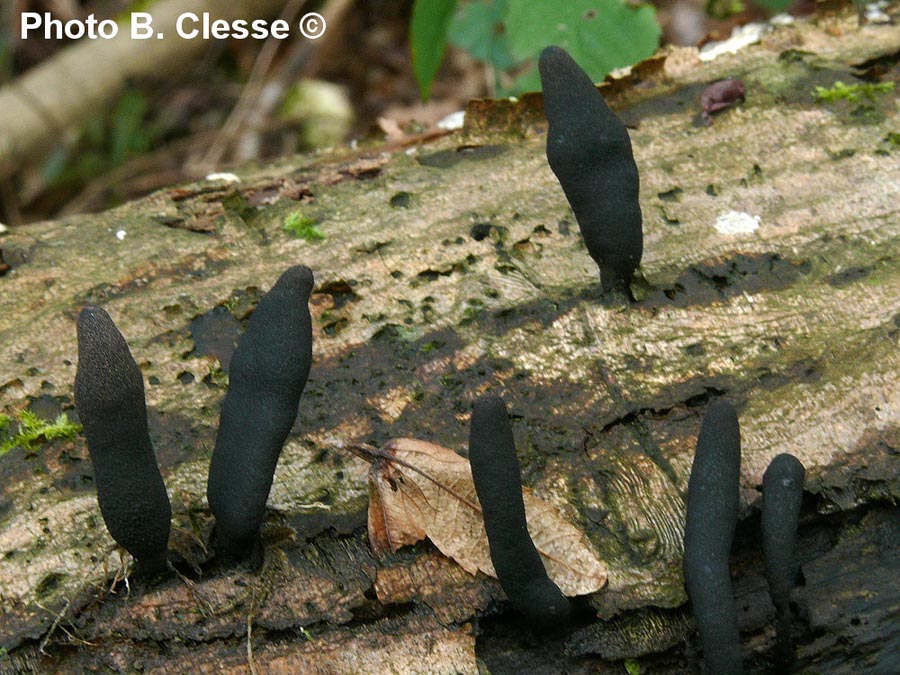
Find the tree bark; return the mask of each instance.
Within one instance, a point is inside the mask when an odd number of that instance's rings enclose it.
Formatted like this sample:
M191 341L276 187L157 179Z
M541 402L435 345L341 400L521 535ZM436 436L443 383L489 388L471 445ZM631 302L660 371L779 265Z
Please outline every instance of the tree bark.
M151 433L173 506L172 556L184 577L122 581L123 564L99 517L84 439L48 442L30 454L19 448L0 458L0 646L0 667L12 672L454 672L621 672L623 659L638 659L642 672L682 672L698 666L680 570L685 490L701 415L711 397L726 395L739 409L743 441L741 518L732 561L747 671L764 673L774 645L773 610L765 592L757 504L762 474L775 454L791 451L808 469L797 553L805 583L794 595L797 672L897 672L897 662L900 463L900 230L896 91L862 103L816 101L811 93L874 63L895 68L900 36L892 27L855 28L855 17L823 17L776 30L739 54L701 63L695 49L672 49L603 91L628 123L642 180L645 245L639 300L629 305L599 297L599 278L544 155L540 109L535 98L470 105L466 130L404 153L380 147L289 159L279 166L244 170L239 185L205 182L161 192L109 212L17 229L0 240L10 271L0 279L0 405L8 415L25 408L73 413L76 314L85 303L102 304L117 322L145 376ZM610 570L609 587L581 601L598 618L554 636L534 635L515 618L495 580L468 574L425 542L376 561L365 540L366 465L344 447L408 435L465 452L471 403L486 390L501 391L511 409L525 483L581 526ZM281 457L269 502L265 565L259 575L219 568L206 549L212 525L205 499L206 474L233 341L258 298L288 266L299 263L314 269L314 363L295 426ZM745 80L747 102L700 125L698 97L706 84L728 75ZM760 217L756 230L724 235L714 224L731 209ZM294 239L282 226L294 214L316 221L324 240Z

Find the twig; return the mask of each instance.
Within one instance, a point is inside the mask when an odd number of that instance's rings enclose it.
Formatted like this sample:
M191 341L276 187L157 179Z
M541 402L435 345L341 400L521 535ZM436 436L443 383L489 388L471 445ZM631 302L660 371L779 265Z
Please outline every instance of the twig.
M72 597L70 596L65 598L65 603L61 610L56 614L53 622L42 639L38 649L39 653L43 655L47 655L45 648L49 642L57 628L61 628L72 640L87 645L93 646L94 644L80 638L76 638L72 633L60 625L60 623L71 605ZM112 586L108 590L104 590L104 586L98 586L101 600L107 593L112 592L114 586L120 579L124 579L128 587L127 567L125 564L120 551L120 566L115 575ZM98 568L102 566L104 573L104 577L108 576L108 553L89 570L92 575ZM39 603L36 603L38 607L46 611L51 611ZM75 590L76 594L81 591Z
M295 41L282 61L275 67L271 80L278 83L282 89L295 78L297 73L307 64L314 49L320 52L327 52L329 44L339 32L332 29L315 41L309 40ZM327 26L338 26L357 0L329 0L321 12ZM261 101L258 107L259 112L267 114L271 109L274 102Z
M331 33L327 33L320 40L300 40L295 42L281 62L274 67L269 77L264 79L273 59L276 45L272 47L271 53L267 50L268 44L263 47L252 70L250 79L216 141L202 159L188 162L188 171L198 175L209 173L216 167L237 139L242 129L255 121L255 126L260 126L260 121L270 115L282 92L295 77L297 73L308 61L313 50L322 50ZM320 12L328 25L338 25L357 0L329 0ZM302 0L295 13L295 19L306 0ZM260 95L271 87L273 95ZM283 14L287 14L292 5L287 5Z
M71 642L86 646L96 646L96 643L78 637L64 626L60 622L63 616L67 610L69 605L69 601L67 598L67 604L57 616L51 629L58 627L68 637ZM45 655L44 647L49 640L50 634L49 631L41 645L39 651ZM45 611L50 611L44 606L36 601L37 606Z
M252 104L259 96L265 84L265 77L278 50L280 41L270 36L260 50L255 61L249 77L239 99L217 137L199 161L188 163L188 171L200 174L206 174L216 167L236 139L252 109ZM306 0L291 0L283 9L279 18L290 23L294 22Z
M253 615L255 600L255 593L256 587L254 583L250 605L247 616L247 637L246 646L248 665L252 675L259 675L255 665L252 646L252 631Z
M215 610L210 602L201 592L197 584L183 574L170 562L168 562L168 568L175 573L178 578L184 583L187 588L189 594L200 609L201 615L207 618L215 616Z
M70 607L71 599L67 596L63 607L56 615L53 622L39 645L39 652L43 655L47 655L45 648L56 629L59 625L63 617ZM38 604L39 607L46 610L42 605Z

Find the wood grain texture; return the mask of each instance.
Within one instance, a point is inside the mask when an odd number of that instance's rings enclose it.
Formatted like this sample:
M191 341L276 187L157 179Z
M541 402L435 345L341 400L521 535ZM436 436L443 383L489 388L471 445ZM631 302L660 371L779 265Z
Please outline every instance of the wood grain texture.
M756 489L772 457L790 451L808 468L797 555L807 571L807 614L795 617L799 667L846 662L850 671L885 658L897 632L885 618L898 601L887 584L850 598L840 590L887 576L900 545L889 524L900 489L900 215L897 200L900 153L883 139L896 129L897 93L880 98L864 124L846 106L814 103L813 86L850 78L852 66L900 52L900 35L890 27L854 28L855 18L825 18L777 30L740 54L702 65L691 50L674 50L640 88L621 85L606 98L628 124L642 183L644 298L630 307L602 305L596 295L596 271L544 155L542 129L522 123L523 135L475 130L403 153L290 158L279 166L245 170L238 188L205 183L167 191L105 213L16 229L0 240L10 271L0 279L0 410L8 414L41 401L72 412L76 312L90 301L113 313L145 377L150 430L172 503L174 551L205 570L196 588L174 579L159 587L110 585L122 563L100 521L83 439L45 444L32 456L17 448L0 459L0 642L20 664L37 659L47 673L99 666L124 673L139 656L149 671L165 672L170 647L199 634L201 649L171 657L174 670L221 662L245 668L248 624L255 654L354 652L377 663L396 645L411 673L421 653L439 653L462 672L474 672L475 647L494 673L511 663L542 664L554 654L574 672L603 672L602 645L581 644L580 656L565 656L564 641L533 649L484 600L499 593L496 583L478 575L461 591L456 573L422 587L422 597L371 591L384 570L435 552L418 546L376 564L365 544L366 465L343 448L411 436L463 451L471 402L489 388L501 392L510 407L525 483L582 527L610 571L609 587L589 600L604 618L649 606L674 609L684 602L677 537L695 438L709 395L725 394L739 409L743 444L736 584L745 650L763 663L773 644L759 551ZM301 413L279 461L263 532L274 567L260 576L256 601L245 579L216 572L203 548L212 526L203 492L224 386L220 360L203 347L196 317L226 318L237 326L282 270L297 263L313 268L313 363ZM728 75L744 79L748 99L704 128L693 126L704 84ZM420 614L443 585L470 598L473 615L486 615L475 635L465 622L423 629ZM324 242L293 240L282 229L284 217L295 211L320 220ZM723 236L713 225L729 209L760 216L756 232ZM679 646L646 659L647 672L684 672L691 655ZM166 227L165 218L190 219L207 210L217 214L213 233ZM161 592L176 593L185 612L136 611ZM233 205L256 203L259 194L278 196L274 204L249 212ZM278 598L272 618L261 624L257 608ZM413 194L409 209L389 205L399 191ZM526 120L527 114L504 107L503 119ZM852 624L868 612L880 623ZM100 630L118 620L115 636ZM48 634L45 657L36 649ZM409 636L430 635L427 646Z

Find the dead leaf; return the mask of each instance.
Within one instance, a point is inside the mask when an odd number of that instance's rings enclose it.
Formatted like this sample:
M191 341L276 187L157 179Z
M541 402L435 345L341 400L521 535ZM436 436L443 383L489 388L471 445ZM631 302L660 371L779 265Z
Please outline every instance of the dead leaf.
M453 559L469 573L474 574L479 571L496 578L469 462L450 449L416 439L393 439L379 449L366 445L355 445L350 448L372 465L369 476L370 496L368 527L370 543L377 557L428 537L443 554ZM595 554L585 535L568 521L556 507L533 496L527 488L523 492L528 529L550 577L566 596L585 595L603 589L607 580L607 567Z
M389 141L401 139L406 135L400 126L395 120L384 117L377 118L378 125Z

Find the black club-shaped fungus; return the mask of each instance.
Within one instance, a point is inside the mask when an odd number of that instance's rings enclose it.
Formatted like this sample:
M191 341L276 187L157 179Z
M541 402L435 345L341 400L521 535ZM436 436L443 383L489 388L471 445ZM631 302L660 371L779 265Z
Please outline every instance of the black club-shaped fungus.
M299 401L308 377L312 358L312 334L308 300L313 287L313 274L306 266L296 266L287 270L261 300L253 313L232 357L229 370L229 385L222 407L218 432L209 472L207 495L211 510L215 517L215 546L218 553L228 560L261 562L261 544L259 533L264 518L266 504L280 453L298 412Z
M789 606L791 590L797 576L793 554L802 496L805 470L801 462L789 454L780 454L772 460L763 477L762 534L766 573L770 595L776 610L776 663L779 670L785 670L793 659L790 612Z
M76 405L86 439L93 468L100 510L111 536L137 560L140 569L149 573L165 568L171 517L170 504L149 437L143 379L124 339L107 313L99 307L87 306L79 315L77 324L78 346L78 364L74 389Z
M486 394L476 401L471 419L469 455L476 492L481 505L484 523L489 543L491 559L501 585L513 606L523 614L530 623L543 628L564 625L572 615L571 603L548 576L539 554L528 532L522 490L520 469L506 407L501 398Z
M740 435L738 419L734 408L726 401L719 399L711 404L702 423L689 480L685 529L683 569L685 584L699 632L706 672L717 675L733 675L743 672L740 638L729 570L729 557L739 509Z
M603 291L618 287L628 292L628 285L642 258L642 217L639 202L639 177L628 133L622 123L610 109L590 78L566 52L558 47L548 47L542 52L539 62L545 113L549 123L546 152L549 163L560 183L578 222L589 253L599 266Z

